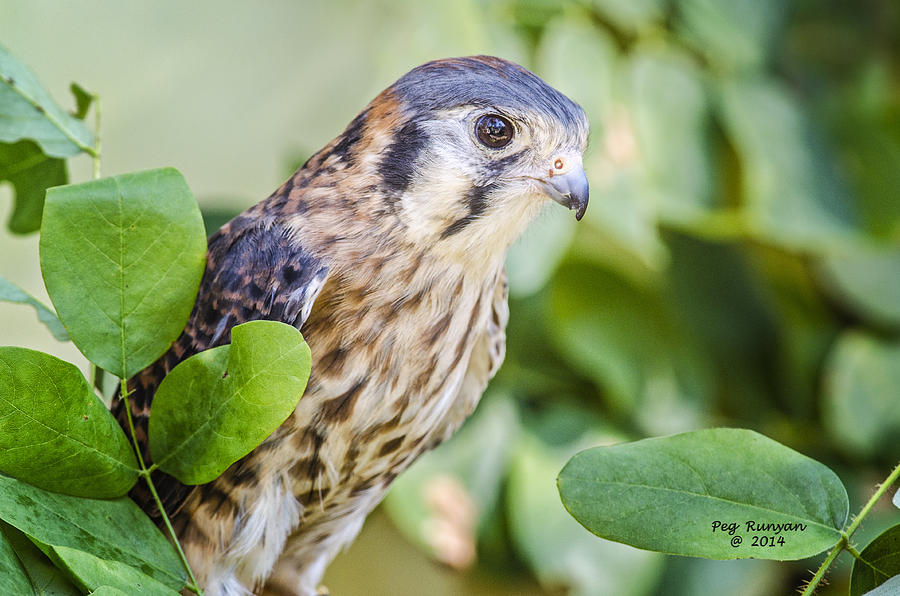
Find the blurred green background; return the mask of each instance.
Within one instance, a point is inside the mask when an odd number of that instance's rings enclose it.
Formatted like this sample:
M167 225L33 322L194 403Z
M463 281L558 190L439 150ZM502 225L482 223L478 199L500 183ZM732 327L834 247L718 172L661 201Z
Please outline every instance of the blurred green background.
M568 458L583 447L712 426L751 427L831 466L847 485L855 512L900 456L900 4L893 0L646 0L390 2L69 2L0 0L0 42L30 66L63 106L72 79L101 96L103 104L103 171L110 174L170 165L181 169L210 219L221 221L270 194L302 160L336 135L375 94L416 64L443 56L490 53L521 62L581 104L591 120L592 134L585 164L591 184L591 207L580 225L563 209L548 209L510 253L511 316L507 360L474 417L452 441L426 457L399 480L356 544L332 565L325 582L335 595L499 594L658 595L790 593L820 562L716 562L659 555L596 539L565 514L556 492L555 476ZM26 307L0 304L0 342L45 350L85 366L74 347L54 341ZM0 273L46 301L38 271L37 236L0 235ZM857 536L862 544L899 518L896 510L882 502ZM846 594L849 557L843 555L820 594ZM69 162L73 182L90 178L90 160L83 156ZM11 188L0 184L0 213L11 210Z

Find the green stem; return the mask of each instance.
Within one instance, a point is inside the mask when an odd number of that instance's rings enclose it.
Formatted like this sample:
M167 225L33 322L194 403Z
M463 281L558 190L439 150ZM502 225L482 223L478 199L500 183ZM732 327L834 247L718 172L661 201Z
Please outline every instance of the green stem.
M94 151L91 153L93 162L93 179L100 179L101 163L101 104L99 95L95 94L92 97L94 102L95 130L95 142Z
M93 163L93 179L100 179L101 163L101 108L99 95L95 94L92 97L94 103L95 129L95 143L94 150L91 154ZM105 397L103 390L103 380L104 372L100 367L95 364L91 364L90 380L91 386L99 390L101 396Z
M900 463L898 463L886 480L882 483L850 525L847 530L847 535L852 535L880 498L884 495L894 482L900 478Z
M827 570L848 544L848 535L842 532L842 537L829 554L817 570L813 577L802 592L801 596L812 596L816 588L823 578Z
M189 578L190 582L186 587L198 595L203 596L203 591L199 587L169 518L165 511L163 504L156 490L149 473L156 468L155 464L148 468L145 464L137 438L131 412L131 405L128 401L129 393L127 389L127 383L126 379L121 379L120 391L121 399L125 402L124 407L131 437L135 450L140 470L140 476L144 478L180 558Z
M864 519L875 505L900 476L900 464L898 464L867 502L848 528L842 534L841 540L834 547L802 592L802 596L811 596L824 576L826 571L842 551L847 550L855 557L860 560L860 553L850 545L850 537L858 528Z

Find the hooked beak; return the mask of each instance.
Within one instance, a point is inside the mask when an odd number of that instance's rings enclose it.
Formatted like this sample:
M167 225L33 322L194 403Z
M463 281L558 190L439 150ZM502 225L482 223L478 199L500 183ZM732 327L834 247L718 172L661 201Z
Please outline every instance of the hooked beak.
M568 208L575 211L576 220L581 220L587 208L589 199L589 185L583 167L579 166L573 168L564 174L540 179L543 190L551 199Z

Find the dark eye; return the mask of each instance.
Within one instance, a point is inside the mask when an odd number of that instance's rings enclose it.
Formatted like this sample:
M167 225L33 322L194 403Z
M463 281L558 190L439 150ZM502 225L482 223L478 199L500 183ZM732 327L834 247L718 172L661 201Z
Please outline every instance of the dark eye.
M501 148L509 144L513 137L514 128L511 122L504 117L494 114L488 114L480 117L476 123L475 132L478 139L485 146L491 148Z

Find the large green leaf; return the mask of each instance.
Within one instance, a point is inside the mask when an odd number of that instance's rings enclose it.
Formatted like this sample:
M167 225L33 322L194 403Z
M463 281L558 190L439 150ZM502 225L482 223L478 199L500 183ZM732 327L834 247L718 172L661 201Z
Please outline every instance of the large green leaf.
M17 303L29 305L35 308L39 320L48 328L55 338L61 341L68 341L69 337L56 315L53 311L45 306L39 301L28 294L0 274L0 301Z
M654 26L664 18L667 0L632 0L625 2L614 0L592 0L595 9L619 27L631 32L647 29Z
M45 353L17 347L0 347L0 471L45 489L72 495L103 498L123 495L135 484L138 471L134 453L119 425L75 366Z
M900 574L900 525L895 525L882 533L868 544L861 552L859 558L854 559L851 573L850 586L850 596L860 596L884 583L889 579Z
M33 593L31 583L11 544L8 541L3 533L0 533L0 593L12 595L24 595Z
M900 245L890 248L862 248L839 255L832 255L825 258L821 264L827 288L832 295L851 308L865 319L875 324L900 330Z
M779 340L779 326L765 280L753 268L747 253L738 246L708 242L682 234L669 234L668 243L672 257L667 276L668 288L666 304L680 315L687 329L685 335L697 341L703 348L701 360L716 369L716 395L720 398L716 408L726 408L729 413L739 419L752 420L765 413L759 405L771 396L770 371L759 364L771 358L772 348ZM674 354L683 350L675 343L668 349ZM787 289L793 291L797 286L788 284Z
M774 0L679 0L676 28L684 39L696 47L717 70L753 69L762 67L767 59L772 47L775 35L785 16L785 4Z
M554 19L547 24L536 54L537 70L546 81L581 105L584 109L594 132L602 132L605 122L604 118L613 106L615 87L614 82L618 67L619 53L612 37L603 30L596 28L590 20L571 14Z
M231 329L232 343L196 354L178 365L165 378L155 395L148 433L151 453L154 461L161 469L187 484L200 484L213 480L231 464L251 451L279 426L294 410L305 388L310 372L310 350L299 331L294 327L275 321L252 321Z
M848 496L838 477L827 467L753 431L738 429L709 429L584 451L573 457L558 476L558 486L564 505L579 522L601 537L649 550L716 559L756 558L782 560L809 558L838 543L849 510Z
M199 209L182 175L171 167L129 174L48 190L40 241L40 257L43 276L50 297L73 342L91 361L120 378L131 377L163 354L182 331L190 314L205 264L205 233Z
M747 230L756 237L795 250L824 252L856 240L856 213L847 191L830 163L827 151L798 104L776 82L760 77L743 77L719 81L721 117L725 128L741 162L742 188L745 201L742 212Z
M9 228L13 233L23 234L37 231L40 227L44 201L45 190L50 187L68 183L68 176L64 160L45 155L37 144L29 140L23 140L12 144L0 143L0 182L7 181L13 186L15 193L13 210L8 223Z
M710 126L710 108L702 72L689 55L671 47L644 43L630 53L623 72L631 97L629 105L632 114L637 151L640 156L639 193L650 196L661 220L682 224L691 223L708 214L713 206L713 178L708 133Z
M0 532L9 542L22 564L29 579L34 596L79 596L83 593L75 587L29 539L26 535L14 527L0 520ZM6 594L15 594L15 592L2 592Z
M670 433L697 427L701 422L699 412L711 393L709 371L693 337L689 335L655 287L641 288L600 267L573 263L565 263L556 274L550 289L551 339L558 350L575 369L596 382L612 407L633 415L646 431L654 433Z
M834 439L834 444L855 454L863 456L882 454L894 457L900 456L900 447L896 439L900 430L900 411L897 392L900 385L900 342L891 342L856 330L844 334L835 345L825 365L826 371L822 413L824 425Z
M104 586L116 587L128 594L142 594L158 596L177 596L178 592L165 584L141 572L133 566L114 560L105 560L84 551L62 546L46 546L53 561L61 569L80 587L86 591L94 590Z
M99 587L95 590L91 592L89 596L128 596L128 593L122 591L117 588L108 585L104 585Z
M0 141L9 143L24 139L35 140L46 155L53 157L71 157L90 147L93 142L91 133L82 121L66 112L56 104L31 71L0 44L0 112Z
M130 499L123 497L113 500L86 499L48 492L0 474L0 518L44 545L69 547L87 552L106 561L116 561L133 566L172 589L179 590L185 585L185 573L178 556L168 541L142 510Z

